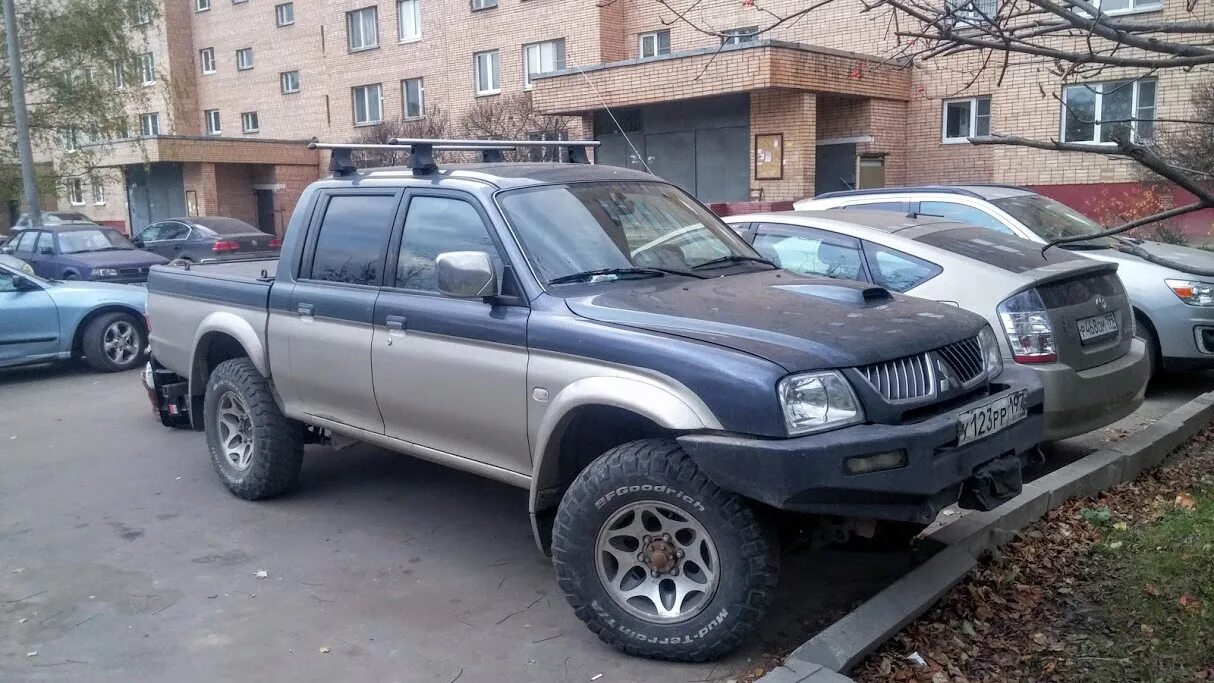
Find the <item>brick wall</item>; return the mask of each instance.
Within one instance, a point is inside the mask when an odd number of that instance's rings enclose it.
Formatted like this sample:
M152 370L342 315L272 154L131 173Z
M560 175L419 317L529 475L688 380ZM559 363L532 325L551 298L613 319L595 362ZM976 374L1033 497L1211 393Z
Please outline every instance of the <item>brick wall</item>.
M766 202L796 200L812 193L815 161L816 119L817 99L814 94L794 91L764 90L753 93L751 97L750 125L751 129L749 171L751 187L762 191L761 199ZM783 137L783 177L778 180L758 180L755 176L755 135L781 133Z

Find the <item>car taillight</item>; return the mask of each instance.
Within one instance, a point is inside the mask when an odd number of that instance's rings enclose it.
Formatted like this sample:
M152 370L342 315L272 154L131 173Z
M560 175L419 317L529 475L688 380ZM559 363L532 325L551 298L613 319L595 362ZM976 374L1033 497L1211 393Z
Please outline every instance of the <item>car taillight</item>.
M214 243L212 248L213 252L219 253L239 250L240 246L238 242L226 240L219 240Z
M1057 355L1050 321L1044 305L1036 290L1028 290L1011 297L998 305L997 311L1010 345L1014 360L1019 363L1041 363L1056 362Z
M281 249L282 244L282 240L278 238L271 238L268 243L269 248L274 249Z

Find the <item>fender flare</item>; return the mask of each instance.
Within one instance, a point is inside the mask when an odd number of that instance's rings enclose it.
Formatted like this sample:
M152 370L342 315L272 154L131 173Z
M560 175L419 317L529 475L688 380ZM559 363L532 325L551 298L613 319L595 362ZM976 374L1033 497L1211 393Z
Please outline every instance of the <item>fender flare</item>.
M206 378L201 364L209 344L208 335L221 334L233 338L241 345L259 373L268 378L269 374L264 345L260 337L250 323L241 317L226 311L214 311L203 319L195 332L189 382L191 395L200 395L199 386L205 388Z
M579 379L563 388L553 399L539 427L533 449L534 457L528 509L532 514L552 506L539 504L540 493L554 484L558 474L559 455L557 448L574 412L579 408L591 406L607 406L623 409L644 417L665 428L682 431L705 430L721 430L722 426L710 409L688 388L676 383L676 387L664 386L647 377L635 376L596 376Z

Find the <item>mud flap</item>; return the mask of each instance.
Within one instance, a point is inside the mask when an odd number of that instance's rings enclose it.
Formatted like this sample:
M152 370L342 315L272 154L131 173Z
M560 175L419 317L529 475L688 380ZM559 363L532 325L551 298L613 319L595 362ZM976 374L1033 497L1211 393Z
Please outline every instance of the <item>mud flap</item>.
M1014 453L1009 453L976 469L970 479L965 482L958 505L963 508L984 511L993 509L1020 494L1023 484L1022 474L1023 460Z

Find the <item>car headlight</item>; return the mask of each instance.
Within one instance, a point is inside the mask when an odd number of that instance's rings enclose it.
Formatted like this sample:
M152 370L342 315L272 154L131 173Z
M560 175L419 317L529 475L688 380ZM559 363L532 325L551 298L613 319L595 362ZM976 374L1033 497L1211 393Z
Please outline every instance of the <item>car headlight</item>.
M97 278L114 277L118 277L118 270L113 268L97 268L92 271L93 277Z
M979 333L978 338L983 356L988 379L998 376L1003 370L1002 356L997 337L989 325L983 327Z
M1164 282L1185 304L1196 306L1214 306L1214 284L1185 280L1168 279Z
M863 421L864 413L854 392L847 380L837 370L806 373L788 376L779 382L778 392L788 434L792 436L841 427Z

